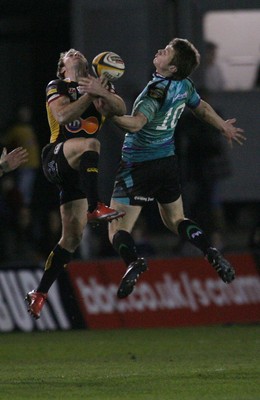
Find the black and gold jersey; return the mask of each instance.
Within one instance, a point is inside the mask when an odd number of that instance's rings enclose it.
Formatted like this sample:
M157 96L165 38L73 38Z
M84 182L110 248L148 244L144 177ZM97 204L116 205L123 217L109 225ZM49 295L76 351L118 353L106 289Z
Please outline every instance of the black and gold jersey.
M69 97L71 103L75 101L81 96L77 88L79 83L68 80L62 80L58 79L50 82L49 83L46 88L46 103L47 115L51 133L50 140L51 143L62 142L75 137L96 137L98 132L102 125L105 118L98 112L93 103L86 110L79 118L65 125L59 125L52 114L51 110L49 106L52 101L54 101L61 96L65 96Z

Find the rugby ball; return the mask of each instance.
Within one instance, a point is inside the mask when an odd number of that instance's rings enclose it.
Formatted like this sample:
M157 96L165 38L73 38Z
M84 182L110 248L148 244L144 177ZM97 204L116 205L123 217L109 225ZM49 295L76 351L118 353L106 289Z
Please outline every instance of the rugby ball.
M92 67L94 74L98 77L104 77L110 81L114 81L122 77L124 73L125 69L125 64L121 57L117 54L108 50L97 55L92 61Z

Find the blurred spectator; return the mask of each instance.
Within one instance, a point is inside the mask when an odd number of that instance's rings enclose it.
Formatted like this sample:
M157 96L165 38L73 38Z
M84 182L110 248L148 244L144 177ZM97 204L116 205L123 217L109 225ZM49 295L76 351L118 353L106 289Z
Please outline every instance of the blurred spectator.
M217 61L217 57L218 47L215 43L211 42L205 42L205 59L202 63L204 66L204 87L211 91L225 90L225 81L223 73L221 68Z
M18 188L22 195L24 204L26 207L30 207L32 199L35 181L37 172L40 166L40 151L36 133L35 132L32 122L32 110L30 106L26 105L22 105L17 108L15 118L8 128L1 142L10 149L20 146L28 150L28 161L21 166L17 172L17 180Z
M180 163L184 205L187 216L194 218L211 238L214 246L218 248L223 248L222 237L222 232L225 225L225 221L219 186L221 180L229 176L231 172L227 144L224 138L220 135L218 130L195 117L192 113L187 111L183 115L180 119L176 131L176 146ZM207 90L202 89L198 91L204 101L208 101L207 96Z

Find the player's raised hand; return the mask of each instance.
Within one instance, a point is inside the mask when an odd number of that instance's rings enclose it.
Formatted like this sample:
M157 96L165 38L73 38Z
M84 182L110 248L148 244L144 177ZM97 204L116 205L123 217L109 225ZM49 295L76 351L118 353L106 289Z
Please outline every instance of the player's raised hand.
M222 131L223 134L227 139L231 146L232 145L232 141L234 141L241 145L243 145L243 144L246 139L246 138L243 134L244 130L235 126L234 125L236 121L236 119L234 118L232 119L226 120Z
M81 94L85 94L86 93L93 97L97 97L101 96L104 92L104 88L102 82L100 78L96 78L90 75L87 77L80 78L79 83L78 89Z
M8 153L7 152L6 148L4 148L0 158L0 166L2 171L5 172L9 172L16 169L17 168L28 160L28 154L27 150L21 147L19 147Z

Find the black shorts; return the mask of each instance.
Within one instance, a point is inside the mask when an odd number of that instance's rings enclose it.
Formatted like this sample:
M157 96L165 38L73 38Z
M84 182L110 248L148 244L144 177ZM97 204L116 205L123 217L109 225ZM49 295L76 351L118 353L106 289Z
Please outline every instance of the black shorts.
M44 174L48 180L52 183L56 184L60 191L60 205L74 200L86 198L86 195L81 191L80 187L79 172L70 167L64 155L63 148L64 142L56 144L51 143L44 147L42 151L42 162L43 170Z
M171 203L178 199L181 194L179 179L179 172L177 156L171 156L169 157L131 164L122 161L121 163L116 178L112 198L120 203L128 205L143 205L154 200L155 200L162 204Z

